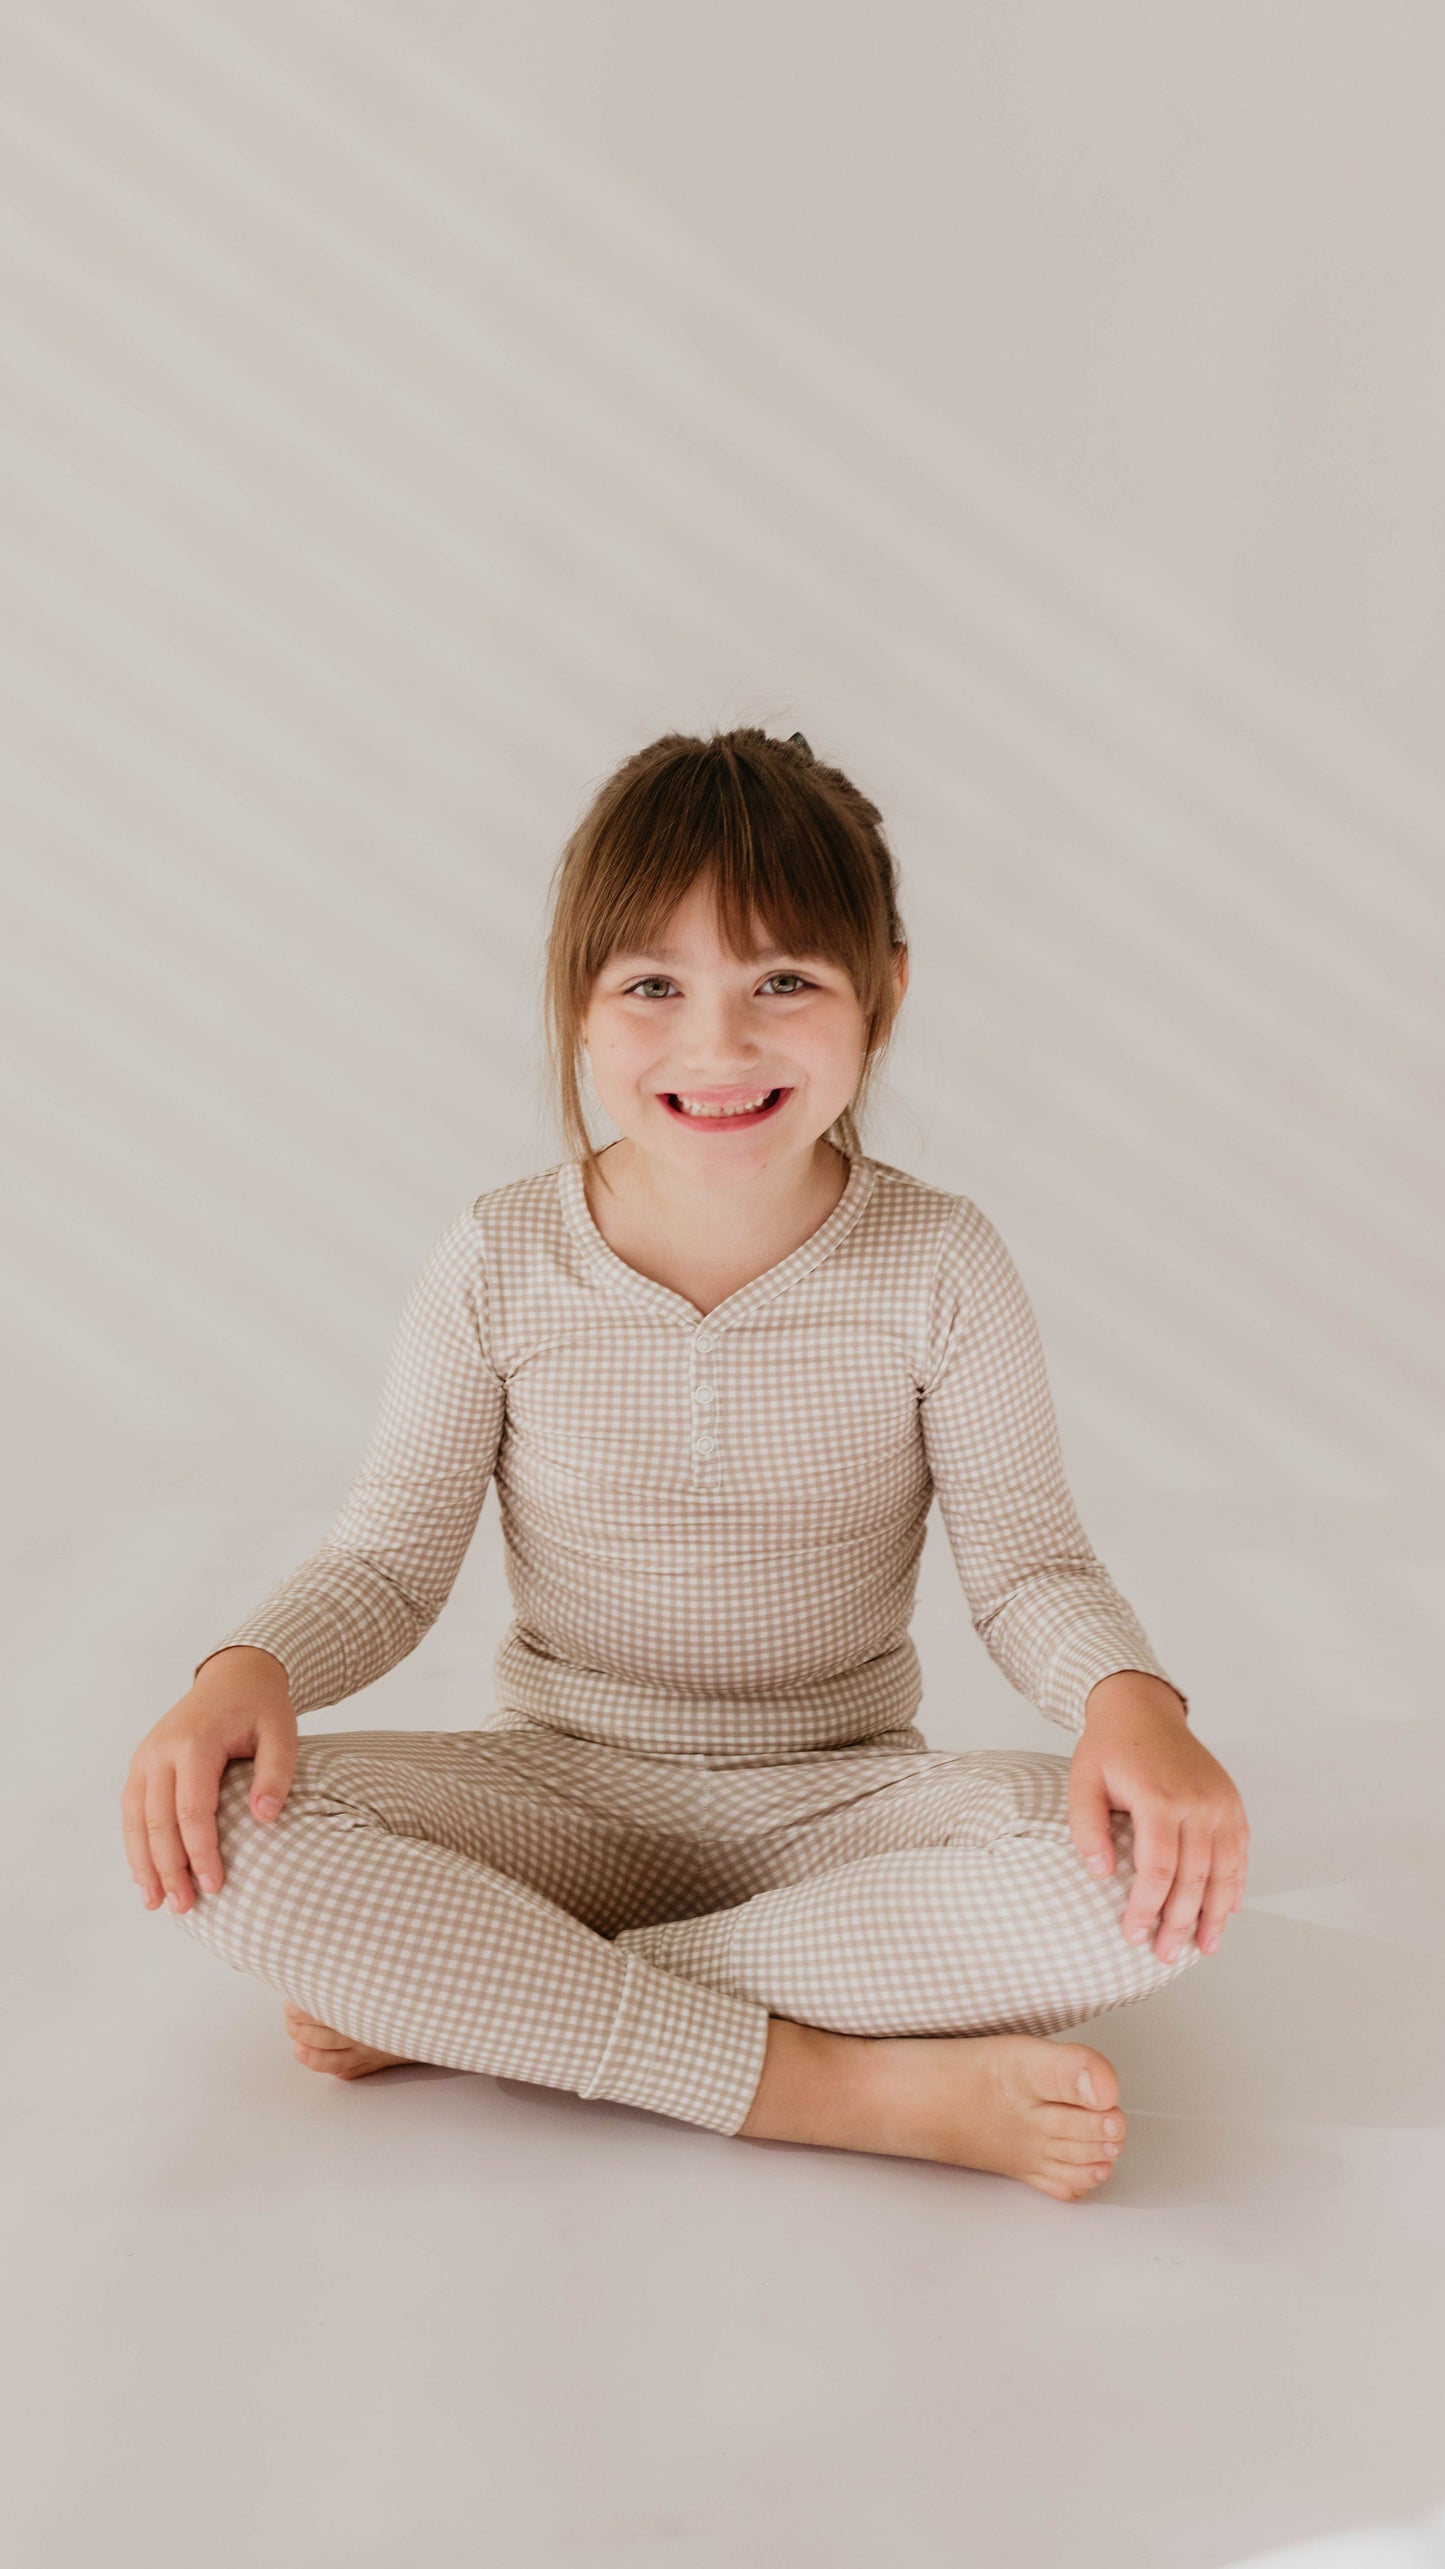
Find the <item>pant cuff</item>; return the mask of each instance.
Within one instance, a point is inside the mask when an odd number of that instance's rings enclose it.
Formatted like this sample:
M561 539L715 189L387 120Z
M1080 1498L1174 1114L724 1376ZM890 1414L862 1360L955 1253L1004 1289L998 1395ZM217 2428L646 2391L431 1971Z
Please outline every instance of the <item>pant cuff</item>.
M579 2094L637 2106L731 2135L746 2118L760 2079L766 2049L769 2009L758 2001L715 1990L667 1971L630 1952L622 1956L626 1974L612 2028L598 2067Z

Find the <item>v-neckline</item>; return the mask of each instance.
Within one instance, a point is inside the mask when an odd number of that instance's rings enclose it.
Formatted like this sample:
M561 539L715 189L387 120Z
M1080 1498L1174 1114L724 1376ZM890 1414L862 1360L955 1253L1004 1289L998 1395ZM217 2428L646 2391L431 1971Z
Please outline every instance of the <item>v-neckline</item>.
M581 1161L574 1159L558 1164L558 1194L564 1218L596 1278L638 1306L698 1332L716 1333L780 1291L830 1253L859 1218L876 1182L877 1166L866 1154L846 1154L850 1164L845 1189L821 1224L793 1250L704 1313L684 1295L633 1268L603 1237L587 1200Z

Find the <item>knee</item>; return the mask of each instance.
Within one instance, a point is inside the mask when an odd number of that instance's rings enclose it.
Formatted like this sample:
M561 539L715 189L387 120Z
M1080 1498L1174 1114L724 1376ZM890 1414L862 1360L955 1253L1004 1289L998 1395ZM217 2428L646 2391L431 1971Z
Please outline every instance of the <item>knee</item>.
M263 1821L255 1816L251 1804L256 1764L252 1758L230 1760L219 1781L215 1813L216 1834L223 1875L221 1890L213 1894L200 1893L197 1905L212 1908L227 1902L233 1887L245 1882L265 1867L269 1853L280 1846L302 1816L309 1797L304 1775L299 1766L275 1819Z
M196 1883L188 1907L173 1914L181 1928L241 1969L257 1968L254 1955L258 1936L264 1940L266 1924L287 1901L293 1877L299 1874L296 1830L306 1828L311 1797L299 1767L275 1820L260 1821L250 1807L256 1763L250 1757L230 1760L220 1776L215 1809L216 1840L221 1862L221 1887L211 1892Z
M1110 1825L1115 1851L1114 1870L1104 1877L1087 1876L1091 1887L1100 1895L1122 1938L1123 1921L1135 1880L1134 1827L1129 1813L1113 1812ZM1124 1943L1124 1950L1131 1956L1140 1993L1162 1986L1207 1956L1190 1935L1173 1961L1162 1961L1157 1950L1159 1927L1157 1918L1139 1943Z
M229 1874L232 1855L238 1843L249 1833L262 1834L267 1824L256 1821L249 1804L254 1778L254 1759L247 1758L230 1762L221 1776L216 1809L217 1833L223 1864Z
M315 1740L299 1742L295 1766L276 1820L258 1821L250 1805L255 1777L255 1760L251 1756L231 1760L222 1773L217 1800L217 1827L224 1858L228 1836L237 1843L250 1836L259 1841L270 1841L309 1804L334 1798L317 1790L325 1781L316 1772L315 1753L321 1744Z

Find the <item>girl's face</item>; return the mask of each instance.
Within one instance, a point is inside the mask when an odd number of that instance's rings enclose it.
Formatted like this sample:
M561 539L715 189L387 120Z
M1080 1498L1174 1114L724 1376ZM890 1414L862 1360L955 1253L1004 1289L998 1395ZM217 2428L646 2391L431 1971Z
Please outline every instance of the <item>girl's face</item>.
M611 1119L638 1150L668 1165L691 1183L710 1178L727 1185L800 1154L811 1163L814 1146L851 1102L863 1067L865 1020L848 973L839 965L802 953L760 950L751 963L738 963L720 942L710 888L702 880L675 909L659 947L645 953L614 953L597 976L583 1029L596 1093ZM688 1107L748 1107L741 1114L689 1114ZM907 979L907 956L899 956L900 996Z

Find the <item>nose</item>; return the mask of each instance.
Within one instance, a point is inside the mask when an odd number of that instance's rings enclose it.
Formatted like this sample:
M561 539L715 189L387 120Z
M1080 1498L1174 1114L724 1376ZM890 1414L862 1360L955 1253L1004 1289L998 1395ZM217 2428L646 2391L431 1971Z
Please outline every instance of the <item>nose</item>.
M721 993L711 998L697 994L688 1002L679 1039L683 1081L695 1087L741 1084L746 1092L746 1082L761 1058L757 1037L749 1021L749 1000Z

